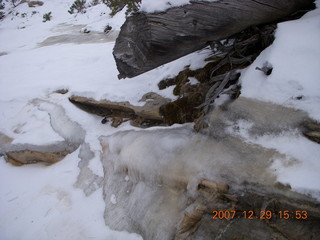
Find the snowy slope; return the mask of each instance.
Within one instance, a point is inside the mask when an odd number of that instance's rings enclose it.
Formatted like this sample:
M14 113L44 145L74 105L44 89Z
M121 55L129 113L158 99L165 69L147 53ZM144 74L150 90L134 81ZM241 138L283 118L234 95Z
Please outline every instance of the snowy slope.
M132 79L118 80L116 67L112 54L115 37L125 19L124 15L125 9L113 18L109 16L110 10L101 4L88 8L86 14L75 14L71 15L67 12L73 0L48 1L44 5L30 8L25 3L13 8L6 2L6 11L13 11L0 24L0 132L13 139L13 144L51 144L67 138L78 141L76 124L84 131L81 141L88 144L93 156L88 166L96 176L104 176L100 160L101 147L98 137L111 135L119 131L135 129L126 123L115 129L108 125L102 125L100 117L90 115L74 107L67 98L74 93L98 99L107 99L115 101L129 101L134 104L140 104L139 100L143 94L152 91L173 99L172 87L159 92L157 84L162 78L173 76L187 65L196 68L204 64L203 60L211 51L207 49L189 55ZM141 239L135 234L112 231L105 225L103 217L104 205L101 188L87 197L82 190L74 186L80 171L77 166L81 160L79 149L57 164L47 167L37 165L14 167L0 158L0 239ZM320 120L320 46L320 9L318 8L298 20L279 24L274 44L264 51L242 75L242 96L275 103L303 110L316 120ZM294 133L290 135L252 137L248 133L251 123L239 123L239 136L248 142L255 143L270 149L276 149L282 153L299 160L299 164L288 166L276 161L272 167L278 171L278 181L291 184L295 191L312 193L319 198L320 186L320 178L319 145L301 137ZM266 77L254 68L270 61L274 68L272 75ZM152 4L156 1L142 1L142 10L163 10L164 4ZM42 22L42 15L51 11L53 17L51 21ZM91 41L86 40L85 27L96 37ZM102 32L107 24L113 27L112 32L106 35ZM64 95L54 92L60 89L68 89L68 93ZM185 4L190 1L170 1L181 4ZM54 125L55 119L60 119L59 124ZM157 142L157 134L155 130L154 141ZM115 198L111 198L111 204L115 203ZM296 99L302 95L301 101Z

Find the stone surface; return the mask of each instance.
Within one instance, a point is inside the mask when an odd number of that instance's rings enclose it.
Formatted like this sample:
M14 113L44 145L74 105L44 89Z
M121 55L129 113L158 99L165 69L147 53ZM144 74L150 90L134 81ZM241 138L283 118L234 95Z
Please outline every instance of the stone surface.
M52 164L57 162L61 160L68 154L74 151L78 148L79 144L75 143L71 143L66 141L57 142L49 145L45 145L19 144L10 144L0 145L0 154L5 156L5 160L16 166L20 166L26 164L42 163L47 164Z
M16 166L25 165L23 164L43 163L52 164L57 162L63 159L69 152L65 150L66 151L50 152L42 152L29 150L25 149L27 150L15 151L11 151L6 153L6 157L7 161Z
M320 143L320 123L316 121L310 120L309 120L302 123L302 127L304 128L303 133L308 139L317 143Z

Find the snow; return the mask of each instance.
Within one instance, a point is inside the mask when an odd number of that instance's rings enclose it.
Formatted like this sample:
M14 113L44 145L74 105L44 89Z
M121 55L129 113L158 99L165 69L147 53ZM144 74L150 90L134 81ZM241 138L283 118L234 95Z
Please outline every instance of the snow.
M110 200L111 203L113 204L117 204L116 196L113 194L112 193Z
M320 50L319 46L320 38L320 8L308 13L299 20L284 22L279 24L276 33L276 38L273 44L263 52L249 68L243 72L241 79L242 81L242 95L246 97L254 98L272 102L304 110L308 112L315 119L320 120L320 110L319 112L320 99L319 95L320 89L319 79L320 73ZM261 67L265 62L269 62L273 67L273 73L269 76L265 76L262 72L253 70L257 67ZM298 100L299 96L303 99Z
M199 83L199 82L196 78L192 77L189 77L189 84L191 85L195 85Z
M57 1L44 1L44 5L29 9L26 2L13 9L7 2L5 12L14 11L0 22L0 132L12 138L14 144L50 145L64 140L80 147L87 143L89 156L87 167L98 177L105 176L100 159L103 150L100 144L99 136L108 136L111 150L125 164L137 166L155 174L146 176L152 179L156 174L165 173L169 176L174 176L174 172L167 171L166 164L179 160L187 166L186 172L194 173L200 169L189 159L197 159L207 164L211 159L212 151L210 143L192 133L190 124L175 125L165 130L161 126L138 132L126 122L116 129L107 124L101 124L101 117L89 114L77 108L68 101L68 97L74 94L93 98L97 100L128 101L133 104L142 105L139 101L144 94L151 91L172 99L177 98L172 93L172 87L160 91L157 86L160 80L174 76L188 64L192 70L205 65L204 59L212 52L209 48L193 53L141 75L131 79L118 80L116 66L112 54L115 37L125 19L125 8L113 18L109 17L110 10L103 4L87 8L85 14L71 14L67 12L74 0L59 0ZM50 166L35 165L14 167L0 158L0 239L141 239L139 235L109 230L103 218L105 206L102 196L102 189L98 188L91 194L86 196L83 190L74 186L80 171L78 166L81 160L78 149L60 162ZM260 55L251 66L244 70L241 77L243 97L262 100L306 111L313 119L320 120L320 87L319 83L320 69L320 9L318 8L298 20L280 23L277 30L275 42ZM275 159L270 168L276 175L278 181L290 184L295 191L306 193L319 198L320 182L319 145L307 140L295 132L275 135L252 136L248 133L253 125L251 122L238 122L239 130L236 135L248 144L256 144L271 150L276 150L286 157ZM143 0L141 4L141 11L162 11L169 7L189 4L188 0L153 1ZM268 61L274 68L272 74L267 77L254 68L263 66ZM119 195L112 190L109 204L116 205L121 204ZM121 182L128 183L136 177L133 173L129 173L121 178ZM42 23L42 15L51 11L53 17L51 21ZM114 29L108 34L104 34L103 30L108 24ZM217 162L225 167L234 162L226 161ZM219 147L217 143L213 142L218 152L227 158ZM61 89L69 90L65 95L54 92ZM203 171L204 176L212 176L211 172ZM196 80L190 77L190 84L197 84ZM90 35L83 33L84 28L91 31ZM194 145L199 146L200 153L194 150ZM235 170L232 174L236 179L237 174ZM89 42L87 36L94 36ZM152 162L152 166L148 164L148 160Z
M141 4L140 5L140 10L146 12L161 12L165 11L170 8L175 7L177 7L185 5L190 4L191 1L189 0L160 0L156 1L152 0L142 0ZM209 2L211 1L213 2L218 0L205 0Z
M319 160L320 152L319 144L310 141L301 135L298 131L284 132L278 134L266 134L262 136L251 136L250 131L254 125L252 122L241 120L236 123L236 131L229 129L231 133L238 135L245 139L247 143L253 144L257 144L265 148L272 150L276 150L286 158L275 158L275 161L271 164L270 168L277 177L277 181L290 185L294 191L311 195L320 200L320 187L319 174L320 164Z
M85 197L84 193L79 189L73 187L78 170L77 165L79 160L77 157L78 151L69 155L62 161L48 168L40 165L24 166L17 168L5 162L3 158L0 159L0 173L1 189L0 202L1 206L0 211L0 239L22 239L26 240L43 239L134 239L140 239L137 235L113 231L104 225L103 216L104 204L101 200L101 189L97 191L89 197Z
M243 71L241 78L242 84L242 96L261 100L278 104L305 111L315 120L320 120L320 86L319 82L320 70L320 50L319 46L320 38L320 9L318 8L308 13L299 20L285 22L278 24L275 42L260 54L253 64ZM296 159L296 164L290 164L278 161L273 164L272 168L276 170L278 179L281 182L290 184L293 189L299 192L311 194L320 200L320 196L313 191L320 189L319 162L319 144L314 143L294 133L287 135L273 136L268 135L257 138L253 138L248 135L249 126L242 125L240 135L250 142L257 143L267 148L276 149L280 152L286 154L288 158ZM262 72L254 70L256 66L261 67L265 62L269 62L273 66L273 70L271 76L265 76ZM320 1L317 1L317 6L319 7Z
M163 1L165 0L155 1L157 2L150 0L143 0L141 3L140 8L142 11L149 12L154 12L158 11L159 12L164 11L169 8L188 4L190 3L189 0L177 0Z

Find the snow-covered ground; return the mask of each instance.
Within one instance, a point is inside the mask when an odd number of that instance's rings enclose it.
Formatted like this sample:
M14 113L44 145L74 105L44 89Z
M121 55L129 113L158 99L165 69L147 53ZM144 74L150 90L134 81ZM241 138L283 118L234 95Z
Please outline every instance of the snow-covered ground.
M125 19L125 9L112 18L109 16L110 10L102 4L88 8L85 14L71 14L67 12L73 2L72 0L59 0L55 1L44 1L44 5L31 8L25 3L13 8L7 1L5 11L12 11L0 24L0 132L13 139L12 144L50 144L66 139L88 145L93 154L88 166L96 176L103 176L102 166L100 160L101 146L99 140L99 136L108 136L121 131L135 129L126 122L116 129L110 126L101 124L101 118L81 111L68 101L68 96L78 94L98 99L107 99L115 101L129 101L134 104L143 104L139 102L143 94L152 91L173 99L172 87L159 91L156 83L164 78L174 76L188 64L193 68L203 66L205 57L211 52L208 48L192 54L131 79L118 80L118 74L112 54L115 37ZM86 197L83 191L75 186L79 172L78 164L81 160L80 148L60 162L51 166L32 165L19 167L14 167L0 158L0 239L140 239L139 235L113 231L106 226L103 217L104 205L101 187ZM279 24L274 44L261 53L254 63L244 71L241 78L242 84L242 96L270 102L306 111L313 118L320 121L320 86L319 82L320 70L320 9L318 8L297 20ZM250 123L239 122L239 136L249 143L255 143L270 149L275 149L288 156L298 160L298 164L288 165L276 161L271 168L277 169L279 181L290 184L295 191L314 193L314 197L320 198L320 149L319 145L293 133L286 135L252 137L248 134ZM254 69L267 61L273 65L273 74L267 77ZM154 9L161 10L164 5L151 4L151 1L143 1L141 6L147 10ZM52 21L42 22L42 15L52 11ZM90 30L90 34L94 34L94 40L88 41L84 29ZM113 26L109 35L102 32L107 25ZM54 91L66 88L69 92L63 95ZM190 1L170 1L174 3L184 4ZM112 195L111 204L116 203L116 196ZM153 139L157 139L156 130Z

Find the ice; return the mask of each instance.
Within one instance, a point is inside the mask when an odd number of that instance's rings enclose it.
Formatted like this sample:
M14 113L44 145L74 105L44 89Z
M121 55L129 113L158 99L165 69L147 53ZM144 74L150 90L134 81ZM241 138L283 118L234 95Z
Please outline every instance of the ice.
M275 159L283 159L282 155L271 149L267 149L254 144L248 144L238 138L231 137L217 138L194 133L191 127L179 127L181 128L149 131L128 131L115 134L109 137L101 138L104 154L102 159L105 173L104 184L104 193L106 201L105 220L110 227L117 230L122 229L131 232L137 232L147 239L168 239L174 232L174 226L180 218L183 210L187 205L188 196L197 197L197 185L203 179L229 184L233 189L240 188L244 182L271 187L278 179L270 167ZM117 195L117 202L116 206L109 203ZM128 181L122 181L128 176Z
M40 100L34 100L36 104L39 104L39 109L43 110L48 112L50 116L50 122L53 129L61 136L67 141L71 143L79 144L83 142L85 135L85 130L77 123L69 119L64 110L62 107L48 102L43 102Z
M103 154L102 158L105 174L103 191L106 201L105 222L114 229L125 229L130 232L137 232L147 239L168 239L173 230L172 224L180 219L184 209L188 206L187 201L188 197L197 198L198 185L201 180L206 179L213 182L224 183L230 185L230 193L241 194L248 187L255 188L259 191L266 188L271 195L281 191L275 186L279 182L290 185L293 191L305 194L319 200L320 194L319 177L318 170L320 166L317 159L320 154L318 144L306 139L299 130L302 122L307 119L308 113L284 106L241 97L228 105L227 110L216 108L205 120L209 127L196 135L191 126L184 125L173 129L159 129L144 131L125 131L101 138ZM117 195L117 207L110 205L108 201ZM290 196L292 190L285 190L283 194ZM163 217L168 221L162 222ZM122 181L128 177L128 181Z

